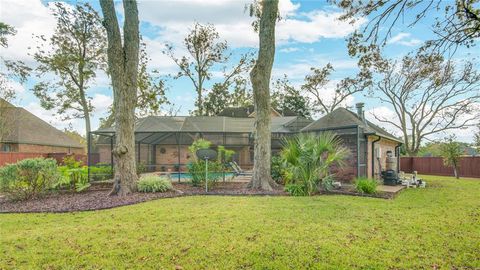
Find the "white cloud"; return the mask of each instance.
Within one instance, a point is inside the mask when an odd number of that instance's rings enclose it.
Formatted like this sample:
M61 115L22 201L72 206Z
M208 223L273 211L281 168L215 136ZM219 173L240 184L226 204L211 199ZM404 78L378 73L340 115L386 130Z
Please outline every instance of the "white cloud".
M390 44L398 44L410 47L416 46L422 44L423 41L419 39L413 38L411 38L411 34L402 32L403 33L400 33L391 38L388 42Z
M289 63L280 67L274 66L272 73L274 77L281 77L285 74L291 79L303 79L306 75L311 73L311 67L321 68L325 66L330 62L336 71L356 69L357 67L357 62L353 59L336 59L331 56L320 54L316 55L312 55L305 59L299 59L294 63Z
M244 9L251 1L243 0L217 1L213 0L201 1L197 0L193 1L181 0L179 1L147 1L139 3L139 12L141 20L148 23L157 31L158 37L153 38L162 44L166 42L179 46L194 22L214 24L222 39L226 40L232 48L245 47L258 47L258 34L254 32L251 24L253 19ZM365 22L365 19L359 19L355 25L339 21L340 12L329 12L318 10L306 13L298 14L300 3L295 4L290 0L281 0L279 5L280 13L283 19L277 23L277 43L282 44L293 42L300 42L309 43L316 42L323 38L342 38L349 34L361 24Z
M279 22L278 24L277 37L277 42L283 43L290 42L312 43L320 41L323 38L342 38L348 35L361 25L365 23L366 19L362 18L358 19L356 23L352 25L347 22L341 21L338 18L343 14L340 12L328 12L320 10L313 10L315 11L305 13L302 19L296 18L288 18Z
M96 94L93 96L92 103L92 104L94 108L93 114L103 114L107 112L109 107L113 104L113 98L110 96L105 95L101 94Z
M283 48L279 49L279 52L288 53L295 52L301 50L297 47L285 47L287 48Z
M32 50L29 48L35 48L36 46L34 35L43 35L48 39L54 32L56 23L48 6L52 6L51 2L47 7L38 0L36 1L28 0L2 0L1 4L3 8L0 14L0 20L16 28L17 34L14 36L8 38L9 48L1 48L1 55L8 59L21 60L32 64L33 58L27 54Z

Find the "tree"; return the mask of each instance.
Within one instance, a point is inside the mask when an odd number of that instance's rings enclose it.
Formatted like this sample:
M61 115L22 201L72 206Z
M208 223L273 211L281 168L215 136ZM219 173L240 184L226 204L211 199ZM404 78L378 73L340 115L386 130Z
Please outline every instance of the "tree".
M415 0L394 0L378 1L374 0L362 1L338 0L330 0L346 11L345 14L339 18L354 23L358 18L371 16L369 22L359 30L354 32L349 39L348 45L350 56L359 56L359 63L365 65L369 65L373 54L386 44L392 33L392 31L399 22L405 23L405 14L411 15L411 20L406 22L408 27L412 27L426 18L435 20L432 27L435 38L425 42L423 49L430 49L435 52L443 53L449 50L454 53L459 46L465 46L469 48L476 45L476 41L480 36L480 8L473 6L480 2L477 0L467 0L445 1L429 0L425 1Z
M285 74L284 77L276 80L276 81L273 85L272 101L271 103L273 108L282 111L288 110L293 112L297 115L307 118L311 118L311 106L309 100L297 89L292 85Z
M416 55L407 55L400 61L390 61L386 68L379 71L380 77L375 83L375 89L382 94L378 98L384 103L389 104L394 109L395 117L388 118L384 115L373 114L375 118L383 123L387 123L396 128L402 135L407 153L412 156L416 156L422 143L429 136L451 130L473 126L480 113L475 108L476 102L480 101L480 75L475 69L473 64L468 61L462 65L456 64L450 60L446 61L439 55L417 53Z
M183 44L188 51L188 55L179 58L175 56L172 44L166 44L166 49L163 53L170 57L176 64L180 70L174 77L176 79L183 77L190 79L195 89L197 96L195 103L196 109L192 114L199 115L206 115L204 101L205 83L211 79L212 75L212 70L216 65L228 62L232 53L227 53L228 47L226 41L221 41L218 33L212 24L202 25L196 22L193 28L184 40ZM221 89L218 87L228 88L236 77L250 68L251 63L249 54L244 54L240 59L238 63L232 68L228 70L225 66L222 69L224 77L222 82L219 83L216 90Z
M463 153L462 152L462 148L460 144L455 140L455 136L451 136L444 141L446 142L442 144L441 149L441 154L443 158L444 165L450 167L452 167L454 172L454 176L458 179L459 179L458 170L460 159Z
M231 84L227 85L219 83L215 83L210 91L207 95L204 101L204 114L211 116L217 115L221 112L228 107L243 107L253 105L253 99L252 95L251 90L247 89L247 83L245 78L241 76L237 76ZM233 85L233 91L229 87Z
M135 115L137 119L146 116L164 114L162 111L164 105L172 105L167 98L165 94L166 91L165 80L159 76L157 70L150 71L148 66L150 61L146 51L146 44L142 42L140 45L139 65L137 81L137 101ZM104 118L100 118L100 127L104 128L113 126L115 119L115 114L113 106L110 105L108 115Z
M158 75L158 70L149 71L149 67L148 66L151 59L147 55L145 43L141 43L139 61L138 80L138 87L137 96L138 96L136 108L137 108L137 116L155 115L159 114L163 105L171 105L165 94L166 89L165 80Z
M278 0L264 0L260 2L261 8L261 13L258 27L259 37L259 50L256 62L250 73L250 78L252 83L255 112L254 156L254 160L253 177L249 184L250 188L254 189L273 190L271 185L275 184L271 176L271 120L270 89L269 89L271 74L275 53L275 27L278 14Z
M10 111L12 106L10 102L16 99L16 92L11 83L13 79L24 84L32 68L27 67L22 61L13 61L5 59L2 55L0 58L0 64L2 67L0 73L0 142L4 141L5 138L10 135L12 131L11 126L16 116L11 114ZM11 26L0 21L0 47L8 48L8 36L16 35L16 30Z
M84 119L86 134L91 131L90 114L93 109L91 102L91 97L87 95L87 90L95 78L98 71L105 68L106 58L106 44L105 31L102 26L99 14L87 3L77 5L73 8L63 3L55 3L56 8L52 10L57 22L55 32L48 42L44 36L38 36L39 45L33 56L38 63L37 76L40 80L33 88L34 94L40 99L42 107L49 110L54 109L64 119L78 118Z
M343 104L347 98L357 93L361 92L371 85L371 76L369 72L363 71L359 72L355 78L347 77L341 80L335 87L333 92L333 96L328 96L326 87L330 81L328 77L330 76L332 71L334 70L332 64L327 64L324 68L319 68L311 67L311 74L305 76L304 84L301 86L302 90L309 94L313 99L312 105L315 111L324 114L330 113Z
M113 0L101 0L100 3L104 19L103 24L106 29L108 42L108 69L111 76L114 95L115 125L115 146L112 152L114 157L115 170L114 174L114 185L110 195L126 195L136 190L137 172L136 174L134 129L135 119L135 107L137 103L137 84L139 57L139 45L140 41L139 32L139 23L137 5L136 1L128 0L123 0L124 18L123 35L121 35Z
M474 145L478 148L480 149L480 124L478 124L477 127L477 131L474 136Z

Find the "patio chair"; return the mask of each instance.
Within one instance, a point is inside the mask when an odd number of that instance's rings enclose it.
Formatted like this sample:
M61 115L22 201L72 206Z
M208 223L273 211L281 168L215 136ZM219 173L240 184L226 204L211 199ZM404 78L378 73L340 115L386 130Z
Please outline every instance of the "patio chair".
M236 175L251 175L251 172L247 172L242 169L235 161L231 161L233 162L230 162L230 165L234 171Z

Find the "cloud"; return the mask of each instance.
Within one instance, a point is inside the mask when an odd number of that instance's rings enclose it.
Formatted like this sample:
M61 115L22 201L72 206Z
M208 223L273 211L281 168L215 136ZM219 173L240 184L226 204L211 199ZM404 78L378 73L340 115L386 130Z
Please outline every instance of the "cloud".
M245 7L249 5L252 1L246 0L216 1L212 0L201 1L197 0L191 1L182 0L178 1L147 1L139 3L139 9L140 19L157 32L155 37L150 37L150 41L155 40L161 43L168 42L180 47L184 37L194 22L214 24L222 39L225 39L232 48L253 47L258 47L258 34L254 32L251 24L254 19L245 11ZM277 23L277 43L284 44L292 42L309 43L317 42L322 38L342 38L349 34L366 21L366 19L359 19L357 23L353 25L338 20L340 12L316 10L306 13L299 13L300 3L293 4L291 0L281 0L279 6L280 13L283 19Z
M93 96L92 103L94 110L92 114L95 114L100 115L106 113L111 105L113 104L113 98L110 96L105 95L101 94L96 94Z
M352 25L347 22L340 21L339 18L342 14L341 12L337 12L318 10L313 10L315 11L305 13L299 18L289 18L282 20L278 23L277 38L277 42L284 43L290 42L311 43L317 42L324 38L343 38L352 33L356 29L366 22L366 18L360 18Z
M301 50L297 47L287 47L285 48L279 49L279 52L288 53L295 52Z
M402 32L403 33L400 33L391 38L387 43L392 44L398 44L410 47L416 46L422 44L423 41L418 39L412 38L410 33L406 33Z
M282 77L285 73L291 80L299 79L303 79L306 75L311 73L311 67L321 68L325 66L330 62L335 70L333 74L334 76L336 71L348 70L357 69L357 62L353 59L344 59L338 58L336 59L331 56L329 56L322 54L317 55L312 55L307 58L303 59L298 59L293 63L288 63L284 65L280 66L274 66L272 73L274 77Z
M43 35L48 39L54 32L56 22L49 7L53 6L52 2L46 5L48 6L43 5L41 1L23 0L2 0L1 6L5 9L1 12L1 21L15 27L17 34L8 38L8 48L1 48L1 55L8 59L21 60L27 63L33 63L33 58L28 55L30 48L35 48L36 45L34 35Z

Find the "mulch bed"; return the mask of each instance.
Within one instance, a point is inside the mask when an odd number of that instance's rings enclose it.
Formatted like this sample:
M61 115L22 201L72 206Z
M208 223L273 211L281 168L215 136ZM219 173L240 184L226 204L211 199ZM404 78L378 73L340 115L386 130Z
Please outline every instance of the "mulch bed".
M23 201L9 201L4 197L0 197L0 213L26 213L87 211L105 209L134 204L161 198L169 198L185 196L200 195L251 196L286 196L289 194L283 191L283 186L276 187L273 191L269 192L258 190L251 190L246 188L247 183L220 182L206 194L204 187L194 187L189 184L183 183L172 183L175 190L163 193L134 193L124 197L108 196L110 190L111 184L99 185L95 185L86 192L78 193L58 193L46 195L45 197Z

